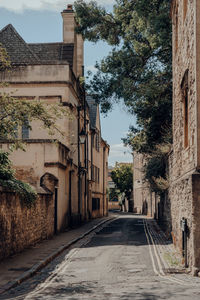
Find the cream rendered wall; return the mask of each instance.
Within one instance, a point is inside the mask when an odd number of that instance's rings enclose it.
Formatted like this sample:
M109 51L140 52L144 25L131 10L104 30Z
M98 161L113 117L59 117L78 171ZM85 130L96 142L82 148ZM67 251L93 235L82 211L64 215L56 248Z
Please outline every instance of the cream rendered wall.
M35 99L40 101L43 103L52 103L52 104L65 102L70 103L74 109L65 108L69 111L69 116L62 118L64 119L57 120L58 128L64 133L64 137L58 133L50 137L46 129L41 128L42 123L36 121L31 124L33 129L30 133L30 139L48 139L50 138L57 139L72 150L71 154L75 164L78 164L77 157L78 156L77 151L77 110L76 108L79 104L78 96L73 88L69 83L70 76L69 75L70 70L68 65L55 65L55 69L48 65L38 66L32 66L18 67L15 71L10 73L0 74L4 81L11 82L10 86L1 90L12 94L13 96L25 98L31 101ZM37 83L33 80L37 79ZM63 83L59 83L62 79Z
M28 83L33 82L38 83L59 82L63 82L70 81L69 66L67 62L64 63L66 64L44 64L21 66L16 67L10 70L0 74L0 80L3 81L11 83L18 82Z
M20 176L19 180L20 179L33 185L39 189L40 183L40 179L45 173L49 173L55 176L58 180L58 230L60 230L66 226L67 222L67 214L68 210L69 202L67 195L69 187L68 186L68 173L67 168L64 170L57 167L45 167L45 163L59 162L59 146L55 144L51 143L28 143L26 146L26 151L18 150L11 154L10 158L17 171L18 177ZM8 146L4 144L2 149L7 150Z

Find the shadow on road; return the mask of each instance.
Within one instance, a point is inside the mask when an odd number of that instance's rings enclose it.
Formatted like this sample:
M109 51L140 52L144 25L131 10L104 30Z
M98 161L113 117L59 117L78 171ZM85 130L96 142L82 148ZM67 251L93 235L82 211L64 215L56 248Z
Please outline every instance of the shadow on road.
M137 214L129 213L125 213L118 211L117 213L115 210L115 215L119 215L119 218L110 223L103 227L100 231L96 232L96 234L88 244L83 247L93 247L108 246L125 245L136 246L140 246L149 245L146 236L144 226L145 221L146 217ZM153 242L156 244L165 244L164 240L160 239ZM152 244L152 240L149 238L149 243Z

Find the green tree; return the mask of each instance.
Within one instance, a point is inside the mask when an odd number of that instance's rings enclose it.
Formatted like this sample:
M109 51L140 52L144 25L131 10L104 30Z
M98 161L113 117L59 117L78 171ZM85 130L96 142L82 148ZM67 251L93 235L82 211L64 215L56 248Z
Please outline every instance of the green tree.
M77 18L79 25L77 29L88 40L94 42L101 40L105 41L113 47L109 55L96 65L98 71L93 77L91 81L88 85L89 90L101 104L102 111L106 113L111 109L114 103L122 99L130 112L136 115L137 119L137 128L132 127L125 143L131 145L134 150L149 153L155 149L158 144L165 143L167 138L171 143L172 103L172 71L171 64L172 60L171 37L170 0L117 0L112 13L108 12L94 1L87 3L82 0L75 1L75 7Z
M78 24L80 24L77 29L89 41L96 42L103 40L113 47L108 56L96 64L97 72L89 83L87 87L101 105L102 111L106 113L111 110L114 104L122 100L127 107L130 113L134 114L137 119L137 127L131 127L127 136L123 141L134 150L145 154L147 161L145 169L146 177L149 181L153 191L164 191L168 185L166 173L167 159L166 149L170 149L170 145L172 142L172 37L170 13L171 0L116 0L112 13L108 12L95 1L86 2L82 0L76 0L75 6ZM156 161L157 168L151 168Z
M10 191L13 191L17 193L22 201L28 206L29 206L30 208L37 198L37 196L36 192L32 189L30 185L21 181L16 179L14 175L14 170L12 169L12 165L10 160L9 159L9 154L8 152L0 151L0 186L1 186Z
M132 164L115 163L117 164L111 173L111 175L112 179L116 186L116 187L120 192L121 193L125 193L126 197L129 198L133 189L133 177Z

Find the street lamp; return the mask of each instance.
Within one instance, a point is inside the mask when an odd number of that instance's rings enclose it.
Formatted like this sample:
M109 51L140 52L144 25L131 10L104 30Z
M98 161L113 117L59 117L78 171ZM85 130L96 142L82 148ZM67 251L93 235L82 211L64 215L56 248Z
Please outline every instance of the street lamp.
M85 144L86 138L86 134L84 129L82 129L82 130L79 134L79 138L80 144Z

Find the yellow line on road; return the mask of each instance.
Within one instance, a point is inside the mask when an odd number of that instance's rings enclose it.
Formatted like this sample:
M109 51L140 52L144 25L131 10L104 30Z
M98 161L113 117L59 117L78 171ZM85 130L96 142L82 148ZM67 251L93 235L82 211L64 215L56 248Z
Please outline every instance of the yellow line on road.
M143 220L145 234L147 239L150 251L150 254L154 271L156 275L157 275L163 279L166 279L170 281L175 282L182 285L188 285L185 282L179 279L173 278L175 277L165 275L164 271L163 271L161 262L157 252L156 246L154 242L153 238L148 228L147 224L145 220ZM156 260L160 270L158 271L155 267L155 263L152 252L151 248L150 239L152 243L154 251L155 257ZM149 236L150 238L149 240Z

